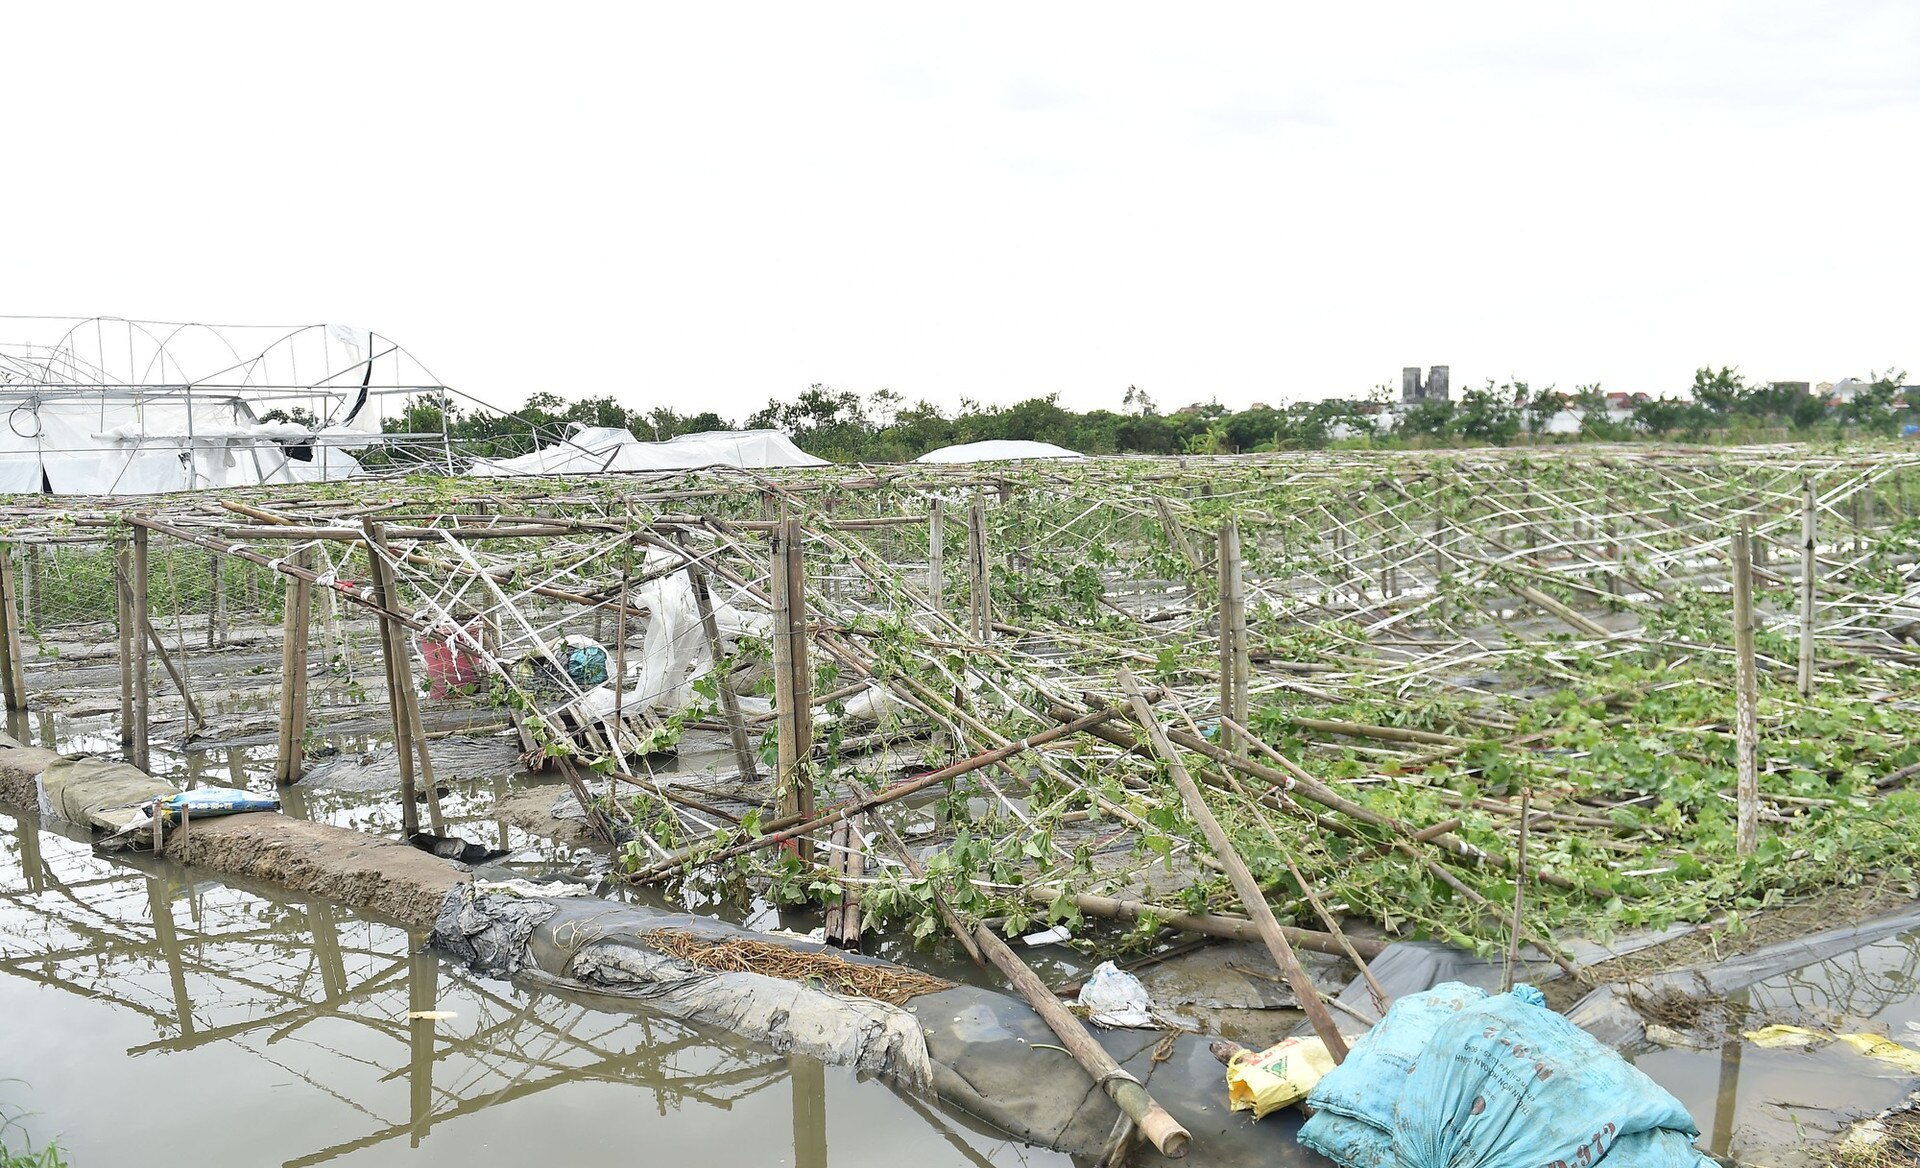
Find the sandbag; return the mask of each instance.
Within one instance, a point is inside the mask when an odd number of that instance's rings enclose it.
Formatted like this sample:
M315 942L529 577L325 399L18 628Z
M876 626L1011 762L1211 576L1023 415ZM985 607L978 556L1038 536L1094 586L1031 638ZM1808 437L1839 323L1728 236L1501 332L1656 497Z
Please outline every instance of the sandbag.
M1457 983L1400 1000L1340 1067L1324 1077L1307 1102L1320 1111L1300 1132L1301 1143L1345 1165L1370 1168L1390 1162L1403 1168L1588 1168L1603 1161L1624 1168L1693 1168L1705 1159L1690 1143L1699 1133L1683 1106L1653 1081L1564 1018L1546 1009L1538 991L1527 985L1495 996Z

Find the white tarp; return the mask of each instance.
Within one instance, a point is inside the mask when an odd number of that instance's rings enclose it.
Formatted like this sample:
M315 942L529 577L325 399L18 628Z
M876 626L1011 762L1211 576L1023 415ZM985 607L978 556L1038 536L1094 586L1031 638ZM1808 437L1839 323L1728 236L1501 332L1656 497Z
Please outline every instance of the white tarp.
M31 394L0 402L9 423L0 429L0 491L26 493L47 489L56 494L148 494L203 488L344 479L361 473L359 464L347 451L365 446L369 438L359 431L336 427L316 433L295 424L258 422L247 404L236 396L169 394Z
M949 446L931 451L914 460L918 463L937 464L951 464L1013 461L1033 459L1082 459L1084 455L1050 443L1022 440L989 440Z
M564 441L516 458L476 460L469 473L480 476L503 477L690 470L719 466L753 469L827 465L826 461L807 454L776 430L720 431L683 435L664 442L643 442L625 429L580 426Z

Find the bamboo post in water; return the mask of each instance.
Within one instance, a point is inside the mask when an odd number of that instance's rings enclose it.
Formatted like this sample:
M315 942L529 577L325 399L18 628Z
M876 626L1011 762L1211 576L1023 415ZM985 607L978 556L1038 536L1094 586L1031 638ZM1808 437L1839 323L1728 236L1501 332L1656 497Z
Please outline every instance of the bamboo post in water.
M1153 749L1166 766L1189 812L1225 869L1242 902L1316 1032L1336 1064L1345 1061L1347 1046L1272 912L1265 894L1211 811L1199 789L1172 746L1131 672L1122 666L1118 678L1129 699L1134 717L1146 731Z
M307 725L307 702L311 584L302 576L288 575L286 579L282 637L282 677L274 775L277 786L286 786L298 781L304 773L304 743ZM303 550L293 556L293 562L300 567L307 566L308 553Z
M800 520L791 517L781 520L771 540L774 676L778 771L775 779L781 817L796 815L811 818L815 807L814 791L808 767L812 743L810 676L807 646L807 610ZM813 863L812 841L803 837L795 842L802 862Z
M1737 823L1737 854L1751 856L1757 845L1759 811L1757 707L1757 678L1754 637L1753 574L1749 533L1744 520L1733 538L1732 557L1735 655L1736 661L1736 748L1738 816Z
M1814 632L1815 628L1815 583L1817 568L1817 495L1814 481L1810 476L1803 483L1801 577L1799 582L1800 634L1798 666L1798 689L1803 698L1812 696L1815 662Z
M149 573L148 540L149 532L145 527L137 526L133 529L128 582L131 627L126 631L131 643L129 662L132 678L132 738L129 761L139 769L151 773L149 728L150 704L148 641L141 631L150 623L148 588Z

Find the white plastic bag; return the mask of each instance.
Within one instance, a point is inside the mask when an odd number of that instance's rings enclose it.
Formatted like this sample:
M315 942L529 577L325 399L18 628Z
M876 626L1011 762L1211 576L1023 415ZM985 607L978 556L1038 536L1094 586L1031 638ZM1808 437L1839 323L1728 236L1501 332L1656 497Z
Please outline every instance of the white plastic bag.
M1117 1028L1140 1028L1152 1026L1151 1001L1144 986L1134 975L1120 970L1111 962L1103 962L1084 983L1077 998L1077 1004L1088 1009L1091 1020L1100 1025Z

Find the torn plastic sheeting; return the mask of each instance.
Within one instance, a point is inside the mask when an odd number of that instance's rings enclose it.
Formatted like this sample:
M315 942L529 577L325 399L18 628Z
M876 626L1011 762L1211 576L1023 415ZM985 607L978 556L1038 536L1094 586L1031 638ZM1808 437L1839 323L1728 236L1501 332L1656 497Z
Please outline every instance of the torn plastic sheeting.
M43 811L72 823L86 825L110 835L151 820L144 807L156 799L178 794L177 787L154 778L128 763L96 758L62 758L50 763L39 779Z
M463 885L449 894L431 931L430 940L434 946L457 957L480 973L509 979L521 970L527 959L529 940L535 929L559 911L553 901L484 894L471 885Z
M923 1092L931 1085L932 1074L923 1034L912 1014L898 1007L869 999L846 997L797 982L755 973L710 971L640 945L623 941L597 941L579 948L567 963L564 979L637 1000L672 1017L718 1026L776 1052L802 1054L890 1079L908 1091Z
M1619 1153L1619 1166L1693 1168L1707 1159L1691 1145L1699 1133L1683 1106L1644 1074L1545 1006L1537 990L1523 985L1508 994L1492 995L1458 982L1397 1000L1388 1014L1312 1092L1307 1103L1318 1112L1301 1130L1301 1142L1341 1163L1359 1168L1539 1168L1543 1165L1590 1165Z
M969 985L913 997L901 1010L921 1033L933 1095L1026 1142L1077 1155L1096 1155L1110 1135L1120 1112L1058 1046L1058 1038L1026 1003L1007 994ZM823 946L779 934L757 933L691 914L579 898L548 903L554 913L528 934L523 978L576 993L597 994L768 1041L744 1027L729 995L665 996L632 979L692 972L705 982L722 974L654 964L660 955L642 940L656 930L675 930L713 943L745 938L813 953ZM1228 1109L1219 1065L1198 1035L1181 1035L1155 1060L1165 1034L1150 1030L1096 1031L1095 1038L1193 1133L1187 1164L1196 1168L1257 1163L1285 1168L1322 1163L1291 1138L1301 1122L1298 1113L1281 1113L1256 1126ZM846 952L847 961L897 969L890 962ZM859 1067L859 1052L832 1061ZM887 1065L880 1052L869 1052L868 1065ZM777 993L791 995L790 983L782 983Z

